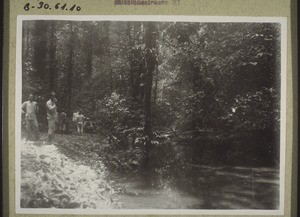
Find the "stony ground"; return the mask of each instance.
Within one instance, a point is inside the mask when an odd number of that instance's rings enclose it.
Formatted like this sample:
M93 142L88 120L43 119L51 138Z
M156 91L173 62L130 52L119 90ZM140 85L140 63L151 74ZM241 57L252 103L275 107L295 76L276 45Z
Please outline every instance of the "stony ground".
M49 144L43 141L33 142L27 142L23 139L21 147L21 207L28 207L33 208L37 207L76 208L116 208L120 205L111 199L114 191L109 182L105 180L106 167L100 162L97 163L97 168L93 168L81 161L75 160L62 153L59 149L59 145L55 144Z

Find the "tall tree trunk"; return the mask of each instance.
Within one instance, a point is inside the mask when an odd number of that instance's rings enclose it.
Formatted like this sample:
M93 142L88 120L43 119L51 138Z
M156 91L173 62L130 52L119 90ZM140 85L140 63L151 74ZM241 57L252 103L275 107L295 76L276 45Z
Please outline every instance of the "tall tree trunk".
M148 174L151 174L152 169L151 162L152 149L153 149L151 141L152 139L152 118L151 105L152 91L153 73L156 63L156 57L154 51L153 53L153 48L155 48L156 40L155 36L156 30L156 28L155 23L151 22L147 22L146 33L146 39L145 62L145 93L144 114L145 118L144 133L146 140L146 169L148 170Z
M73 78L73 62L74 44L74 28L72 22L69 22L70 28L70 33L69 50L68 67L67 86L67 113L70 118L72 116L72 112L71 108L72 104L72 96Z
M22 21L24 22L23 29L23 34L22 51L22 73L24 81L29 76L25 74L26 70L26 63L30 61L30 57L29 52L30 44L30 22L28 21Z
M130 22L127 22L127 29L128 43L130 51L129 56L129 60L128 58L129 64L129 83L130 87L129 94L130 92L133 99L135 98L135 70L136 66L135 61L135 52L134 43L133 39L131 35L131 27Z
M158 77L159 73L158 64L158 59L157 59L159 55L159 47L157 43L155 43L156 52L155 53L157 64L156 62L155 69L155 77L154 75L155 80L154 89L153 106L153 112L154 110L153 119L156 118L154 117L156 113L156 104L157 98L158 86L158 82L159 78Z
M92 74L92 68L93 52L93 24L89 24L88 32L89 30L89 32L86 50L87 54L86 62L87 76L89 78L91 78Z
M56 89L56 76L57 72L56 67L56 59L55 55L56 49L56 40L55 33L56 29L55 26L55 22L52 21L51 25L50 26L50 40L49 57L50 61L49 74L50 75L49 82L49 90L51 91L55 91Z
M143 78L144 72L144 68L143 55L142 46L145 41L144 38L140 39L141 36L144 36L143 29L143 23L141 22L135 22L133 32L134 30L134 35L133 42L135 46L134 54L135 56L135 60L134 79L134 85L133 90L134 98L141 104L142 104L144 95L144 82Z
M23 64L25 63L25 59L27 62L29 55L27 54L29 54L30 32L31 28L30 30L30 22L28 21L22 21L24 22L23 29L23 38L22 49L23 53L22 51Z
M156 64L155 71L155 79L154 88L153 95L154 93L153 100L153 111L154 109L153 119L155 118L154 115L155 116L157 96L158 88L158 76L159 72L158 68L158 64Z
M33 67L35 68L37 77L43 80L45 79L46 66L47 46L47 25L45 25L45 21L41 21L39 20L35 22L34 35L34 50Z
M112 67L111 60L110 42L110 23L111 22L108 21L104 22L104 29L106 33L105 41L106 47L105 45L106 49L107 58L109 69L109 80L111 92L113 92L114 88L114 79Z

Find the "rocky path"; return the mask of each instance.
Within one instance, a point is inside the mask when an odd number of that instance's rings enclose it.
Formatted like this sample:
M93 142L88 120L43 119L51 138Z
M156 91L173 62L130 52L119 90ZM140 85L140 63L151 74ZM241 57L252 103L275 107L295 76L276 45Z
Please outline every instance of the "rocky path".
M53 144L49 145L44 142L30 142L22 141L21 158L21 207L36 208L34 207L47 208L53 207L60 208L95 208L99 209L106 208L117 208L119 204L111 200L111 195L114 193L110 183L105 180L105 166L99 162L97 170L72 159L61 153L57 146Z

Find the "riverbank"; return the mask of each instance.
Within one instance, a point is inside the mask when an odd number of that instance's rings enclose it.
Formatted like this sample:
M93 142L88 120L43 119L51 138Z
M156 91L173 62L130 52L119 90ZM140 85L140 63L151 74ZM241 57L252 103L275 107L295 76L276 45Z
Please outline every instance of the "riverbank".
M125 160L120 158L127 150L116 150L108 155L106 151L110 148L107 139L95 134L69 135L57 134L53 144L49 144L45 141L31 142L22 141L21 150L21 208L62 208L129 209L277 209L279 204L279 176L278 169L263 167L251 167L200 165L187 165L189 169L182 169L182 175L174 177L172 182L162 179L159 185L153 186L149 185L141 174L129 167L124 173L114 169L117 165L112 166L117 158L121 162ZM112 154L115 159L110 158Z

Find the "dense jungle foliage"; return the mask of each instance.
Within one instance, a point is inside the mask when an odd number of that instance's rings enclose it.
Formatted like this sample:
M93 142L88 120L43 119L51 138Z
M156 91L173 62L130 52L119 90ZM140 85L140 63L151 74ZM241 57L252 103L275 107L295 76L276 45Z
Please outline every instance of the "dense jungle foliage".
M41 130L47 130L46 110L45 106L50 90L57 93L59 112L66 112L69 120L68 133L72 133L72 113L80 109L93 125L88 133L98 134L108 144L102 152L108 167L120 172L138 172L146 171L150 179L171 180L175 177L182 177L190 174L196 165L261 166L278 166L279 160L280 84L280 25L268 23L213 23L90 21L41 21L23 21L22 97L24 102L30 93L35 94L40 110L38 117Z

